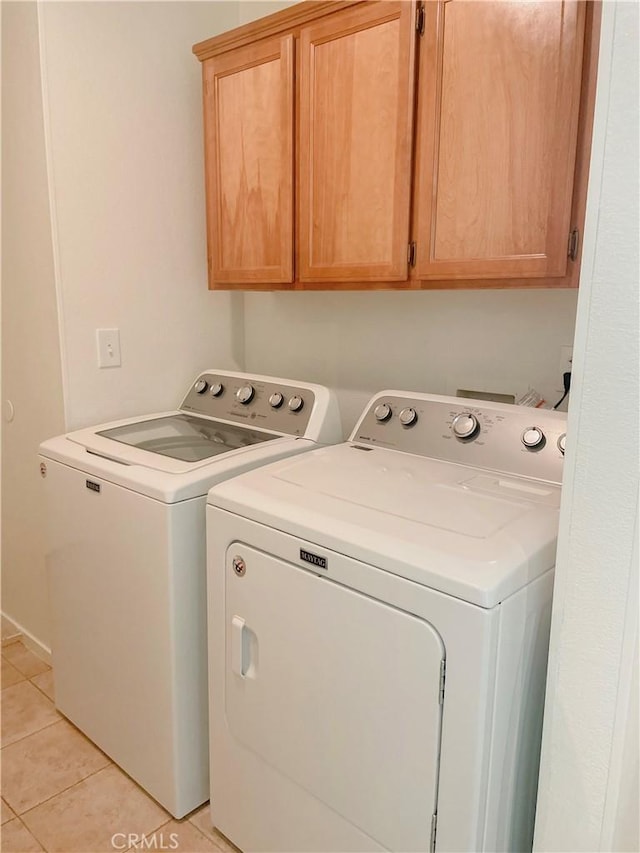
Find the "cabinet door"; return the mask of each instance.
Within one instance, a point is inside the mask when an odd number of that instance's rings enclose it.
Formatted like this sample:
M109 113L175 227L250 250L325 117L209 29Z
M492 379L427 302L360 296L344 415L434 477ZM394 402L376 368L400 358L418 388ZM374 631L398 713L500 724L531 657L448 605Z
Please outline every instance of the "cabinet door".
M293 280L293 123L294 86L293 69L294 38L290 35L237 49L205 61L203 65L205 108L205 141L209 282L210 288L231 283L287 283Z
M301 281L389 281L406 279L410 197L415 41L414 2L375 2L334 14L328 20L301 29L300 47L299 256L299 277Z
M419 74L420 102L417 144L417 187L416 210L417 276L424 279L456 279L563 276L566 272L581 82L585 2L501 0L451 0L443 3L426 3L426 28Z

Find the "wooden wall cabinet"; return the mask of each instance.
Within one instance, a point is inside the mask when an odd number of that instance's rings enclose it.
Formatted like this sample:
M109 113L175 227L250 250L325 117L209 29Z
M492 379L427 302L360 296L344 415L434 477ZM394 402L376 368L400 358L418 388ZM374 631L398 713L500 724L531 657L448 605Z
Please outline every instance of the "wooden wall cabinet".
M294 39L291 34L245 46L209 59L203 64L208 264L210 286L259 283L284 284L293 282L294 92Z
M415 40L415 2L364 3L302 28L300 35L298 246L298 271L300 282L399 281L407 279L407 252L411 190L411 169Z
M596 48L593 4L577 0L416 0L309 1L194 46L194 52L203 63L209 276L210 288L305 289L577 286L577 262L566 254L571 230L582 227L595 86Z
M504 2L500 0L451 0L445 3L427 3L420 72L420 108L416 171L416 273L420 279L514 278L563 276L566 272L579 112L586 3L582 2Z

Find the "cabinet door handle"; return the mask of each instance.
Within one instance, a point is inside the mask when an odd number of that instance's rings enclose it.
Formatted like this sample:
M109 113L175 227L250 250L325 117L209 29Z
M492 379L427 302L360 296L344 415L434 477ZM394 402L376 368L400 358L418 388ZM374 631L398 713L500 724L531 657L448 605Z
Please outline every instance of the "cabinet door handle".
M233 616L231 624L231 661L232 671L239 676L244 678L247 670L245 649L247 644L245 642L245 620L241 617L237 616Z

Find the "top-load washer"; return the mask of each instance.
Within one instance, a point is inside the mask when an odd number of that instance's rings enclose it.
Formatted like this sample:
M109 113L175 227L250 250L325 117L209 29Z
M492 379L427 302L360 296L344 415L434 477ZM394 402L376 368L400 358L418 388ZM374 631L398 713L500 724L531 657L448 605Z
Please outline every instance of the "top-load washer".
M47 518L47 561L53 629L52 647L56 706L173 815L181 817L208 799L205 512L207 490L215 483L275 459L308 451L319 443L342 440L335 396L326 387L289 380L210 369L196 379L178 410L130 419L76 431L44 442L39 449Z
M244 474L210 490L207 511L210 675L211 809L212 822L244 851L514 851L531 850L566 421L561 413L454 398L390 391L373 397L347 442Z

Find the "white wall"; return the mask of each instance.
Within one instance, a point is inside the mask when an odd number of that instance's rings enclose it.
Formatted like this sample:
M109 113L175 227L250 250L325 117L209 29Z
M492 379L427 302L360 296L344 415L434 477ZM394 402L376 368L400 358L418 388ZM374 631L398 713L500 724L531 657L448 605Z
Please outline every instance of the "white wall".
M295 5L298 0L239 0L239 24L247 23L282 10L290 6Z
M305 378L335 387L339 395L346 434L370 395L385 388L453 394L460 388L519 395L532 385L552 403L560 399L561 380L559 365L561 345L572 345L577 295L574 291L515 291L444 291L430 292L258 293L245 295L245 355L247 369L284 375L294 372Z
M237 2L48 2L41 4L41 42L59 298L67 428L175 407L193 375L207 366L236 367L241 354L234 347L234 329L241 320L230 294L207 292L204 205L201 65L191 53L192 44L238 24ZM122 368L97 369L95 329L120 328Z
M176 407L193 375L207 366L234 367L242 360L242 297L207 292L204 205L201 65L190 51L193 43L238 24L240 7L234 2L3 3L3 401L11 397L17 416L3 429L2 611L46 647L50 641L43 543L40 539L37 446L44 438L84 424ZM96 364L95 328L117 327L121 329L122 368L99 370Z
M603 3L603 24L593 153L574 359L573 386L568 428L569 441L561 515L535 845L537 851L639 851L638 806L638 453L639 279L639 58L638 54L639 8L635 3Z
M37 637L48 638L48 613L44 567L44 545L38 509L41 486L36 454L40 440L64 430L64 424L51 233L49 215L40 76L37 15L35 2L2 2L2 404L2 610ZM13 420L8 420L11 404L15 411Z
M246 293L244 297L245 369L286 376L291 374L337 388L346 436L369 397L384 388L454 394L458 388L521 395L532 385L553 405L561 396L560 347L573 343L577 291L498 291L480 291L297 293ZM243 23L284 8L292 3L263 0L240 0L240 16Z

